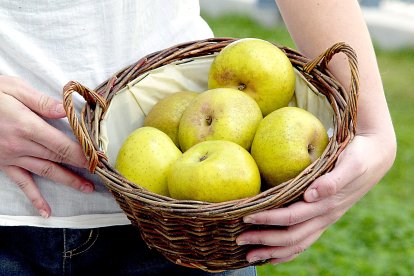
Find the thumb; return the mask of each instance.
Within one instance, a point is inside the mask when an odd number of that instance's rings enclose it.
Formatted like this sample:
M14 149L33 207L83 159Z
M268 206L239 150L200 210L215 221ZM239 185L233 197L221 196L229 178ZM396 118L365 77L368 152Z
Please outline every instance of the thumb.
M331 172L326 174L316 179L307 189L304 194L304 198L306 202L314 202L335 194L346 184L341 178L335 170Z
M49 118L62 118L66 116L66 114L62 103L59 101L49 96L38 91L32 87L24 81L18 78L7 78L5 82L3 82L4 88L3 92L12 96L18 100L33 111L42 116Z
M360 166L360 162L357 162L356 158L351 158L353 155L345 151L340 156L337 161L336 165L332 171L321 176L314 181L307 189L304 194L304 200L307 202L313 202L318 201L327 197L337 194L343 187L352 182L357 178L361 176L363 172L363 166Z

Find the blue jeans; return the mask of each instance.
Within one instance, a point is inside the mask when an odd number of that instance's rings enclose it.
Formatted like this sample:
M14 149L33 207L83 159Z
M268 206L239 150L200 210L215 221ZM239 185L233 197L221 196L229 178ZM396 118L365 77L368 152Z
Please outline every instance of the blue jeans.
M17 275L21 276L30 275L140 275L229 275L252 276L257 274L254 266L213 274L196 269L192 269L176 265L166 259L156 251L149 249L139 236L137 230L130 225L125 226L117 226L93 229L61 229L30 227L0 227L0 275Z

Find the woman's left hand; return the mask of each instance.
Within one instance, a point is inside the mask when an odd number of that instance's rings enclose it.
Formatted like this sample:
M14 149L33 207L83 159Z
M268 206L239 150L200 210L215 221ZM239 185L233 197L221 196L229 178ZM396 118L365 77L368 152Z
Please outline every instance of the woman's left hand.
M330 225L334 223L378 182L390 168L395 158L395 141L381 139L381 135L374 134L362 135L356 136L346 149L341 153L333 170L315 180L304 193L304 199L285 208L276 208L243 217L246 223L279 226L273 230L265 230L249 231L241 234L237 239L237 244L259 244L264 246L250 251L246 257L249 262L269 259L272 264L286 262L293 259L312 245Z

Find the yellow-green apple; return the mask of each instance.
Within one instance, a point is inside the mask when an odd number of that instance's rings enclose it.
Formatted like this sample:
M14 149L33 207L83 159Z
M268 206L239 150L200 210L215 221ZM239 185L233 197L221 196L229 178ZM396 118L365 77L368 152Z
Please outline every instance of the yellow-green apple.
M179 141L180 147L183 152L187 150L192 146L202 141L209 140L228 140L236 143L249 150L257 127L259 123L263 118L262 114L258 105L251 97L235 89L227 88L218 88L205 91L198 95L185 110L181 118L179 128Z
M208 78L208 88L228 87L238 89L244 92L256 100L264 116L277 109L288 105L294 93L295 83L295 75L293 67L289 59L283 51L272 43L264 40L253 38L244 38L231 43L224 47L214 59L210 68Z
M328 143L328 138L327 131L318 118L311 113L301 108L295 107L283 107L271 113L264 118L259 125L252 144L251 153L259 168L263 181L269 186L275 186L297 176L302 171L314 161L321 156Z
M178 159L182 154L181 152L172 141L167 134L153 127L141 127L132 132L126 139L122 145L117 156L115 167L124 177L139 186L158 194L168 196L167 175L172 163Z
M178 133L179 123L182 115L185 109L198 93L190 91L182 91L173 93L157 102L151 109L147 115L144 120L144 126L149 126L154 127L162 131L168 135L176 145L178 148L179 146Z
M170 172L168 176L168 186L171 197L184 200L185 199L212 202L220 202L238 199L253 196L259 193L261 184L259 170L254 160L247 150L235 143L224 140L212 140L199 143L191 148L172 164Z

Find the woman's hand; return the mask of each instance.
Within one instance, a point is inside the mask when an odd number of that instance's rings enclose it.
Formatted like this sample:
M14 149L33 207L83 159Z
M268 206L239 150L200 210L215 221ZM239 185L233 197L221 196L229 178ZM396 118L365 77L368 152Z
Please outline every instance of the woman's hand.
M87 168L87 161L79 144L75 142L63 133L44 121L41 117L56 119L66 117L65 112L60 102L35 90L22 80L14 77L0 76L0 168L24 193L43 217L48 218L51 213L50 207L41 194L30 173L48 178L56 182L84 192L92 192L94 188L93 184L58 164L63 163L82 168Z
M243 219L247 223L280 226L286 226L282 229L244 232L237 239L238 244L259 244L263 246L248 253L247 259L250 263L259 260L270 259L272 264L286 262L293 259L313 244L329 226L336 222L340 217L372 188L385 174L391 166L395 158L395 141L391 132L389 139L384 139L384 135L378 134L359 134L353 140L339 157L335 167L331 172L316 179L305 192L303 201L297 202L285 208L274 209L247 216Z

